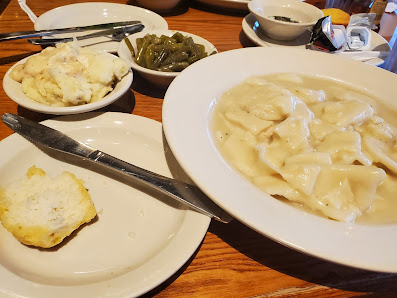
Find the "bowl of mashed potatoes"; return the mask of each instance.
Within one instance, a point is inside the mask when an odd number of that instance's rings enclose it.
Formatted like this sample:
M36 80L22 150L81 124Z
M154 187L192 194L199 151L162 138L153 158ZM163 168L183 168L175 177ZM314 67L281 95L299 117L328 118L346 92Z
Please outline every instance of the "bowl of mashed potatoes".
M115 101L128 91L133 79L129 64L124 60L114 55L94 49L78 47L74 42L58 44L54 47L48 47L39 53L26 58L17 63L7 71L3 80L3 87L7 95L18 104L28 109L43 113L54 114L74 114L86 112L98 109L108 105Z
M397 272L397 257L395 253L397 226L397 204L395 199L397 192L397 104L395 100L397 76L388 71L345 58L318 52L283 48L262 47L231 50L199 61L182 72L167 89L163 106L163 128L168 143L178 162L195 183L215 202L236 218L256 231L289 247L326 260L358 268L386 272Z

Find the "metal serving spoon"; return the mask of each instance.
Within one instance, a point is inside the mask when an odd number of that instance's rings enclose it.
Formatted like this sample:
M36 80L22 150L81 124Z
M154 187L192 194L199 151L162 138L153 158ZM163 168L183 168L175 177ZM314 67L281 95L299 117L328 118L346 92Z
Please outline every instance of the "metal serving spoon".
M122 41L126 37L131 34L139 32L144 29L144 25L138 24L130 28L114 29L105 30L96 32L81 36L74 37L78 40L83 40L87 39L102 36L107 36L110 40L118 42ZM28 42L35 45L44 45L46 46L64 42L68 42L73 41L73 37L68 38L58 38L32 39L28 39Z

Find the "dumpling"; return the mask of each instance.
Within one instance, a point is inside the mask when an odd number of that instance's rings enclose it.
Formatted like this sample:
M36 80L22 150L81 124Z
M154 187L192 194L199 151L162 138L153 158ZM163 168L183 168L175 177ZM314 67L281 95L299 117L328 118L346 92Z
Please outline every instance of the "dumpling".
M329 204L339 204L336 202L349 200L353 204L362 211L366 211L372 204L376 197L376 190L379 184L385 179L386 175L385 171L383 169L372 166L350 165L332 165L330 166L324 166L318 176L316 184L313 191L313 195L323 202L327 202ZM337 189L348 183L354 197L333 196L332 193L338 193ZM340 206L344 205L340 203Z
M326 136L323 142L319 144L316 148L317 151L329 153L332 159L333 163L353 164L355 161L359 161L362 165L372 165L371 161L362 153L361 144L361 138L359 133L355 131L343 131L332 133Z
M254 135L256 135L261 132L265 130L272 125L274 124L272 123L274 122L261 119L252 114L237 108L232 109L234 110L229 110L225 112L225 117L229 120L235 123L248 130Z
M346 127L350 125L359 125L367 119L373 115L373 109L369 104L351 100L351 101L328 102L325 104L321 118L322 119L339 126Z
M310 151L310 147L308 139L309 133L307 122L302 119L295 119L289 116L286 120L274 127L274 130L271 143L270 144L262 143L257 146L257 149L261 159L272 168L277 169L281 168L284 164L285 159L296 154L306 151Z
M307 88L301 87L297 87L292 90L293 94L297 96L299 98L304 102L308 104L309 103L322 102L325 100L326 96L325 92L322 90L315 90Z
M294 163L290 163L286 165L281 169L281 175L291 186L309 196L312 192L318 175L321 169L321 165L312 164Z
M364 136L363 140L363 144L366 152L368 152L373 162L378 162L382 164L396 174L397 174L397 145L395 144L389 145L385 143L378 139L371 136Z

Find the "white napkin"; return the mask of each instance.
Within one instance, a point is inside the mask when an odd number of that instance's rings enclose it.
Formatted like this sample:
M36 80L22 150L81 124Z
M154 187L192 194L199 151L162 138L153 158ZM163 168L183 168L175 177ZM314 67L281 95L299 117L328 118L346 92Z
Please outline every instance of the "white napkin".
M338 55L339 55L351 58L352 59L362 61L367 61L375 58L379 58L384 59L388 56L389 52L387 51L346 51L342 52L339 52Z
M391 2L389 1L386 7L385 12L389 13L393 12L397 10L397 3L395 2Z
M21 8L29 17L32 22L35 23L37 17L29 7L27 6L26 1L27 0L18 0L18 2Z

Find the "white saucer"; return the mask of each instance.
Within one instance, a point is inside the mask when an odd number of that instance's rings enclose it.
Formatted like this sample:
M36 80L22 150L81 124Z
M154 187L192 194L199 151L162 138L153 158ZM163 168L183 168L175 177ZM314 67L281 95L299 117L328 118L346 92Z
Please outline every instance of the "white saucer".
M306 49L306 45L309 43L311 33L309 31L299 37L295 40L289 41L281 41L272 39L265 34L260 27L254 15L249 14L242 20L242 28L244 32L251 41L260 46L279 47L294 47L300 49ZM371 46L369 50L383 51L390 52L390 46L386 40L381 36L375 32L371 30ZM366 61L365 63L373 65L378 66L382 65L387 57L383 58L376 58Z
M156 192L83 161L61 153L46 153L16 133L0 142L0 180L2 186L23 177L30 166L34 165L43 168L52 178L64 171L70 171L85 182L98 213L98 219L91 224L84 226L54 249L38 249L23 245L0 225L0 296L53 298L86 297L136 297L156 287L172 275L186 263L196 250L206 233L210 221L209 217L187 209L179 203ZM147 118L121 113L87 113L46 120L44 124L59 130L91 146L146 169L170 177L178 174L177 178L186 181L187 176L181 173L179 166L171 157L167 147L163 144L162 127L161 123Z

